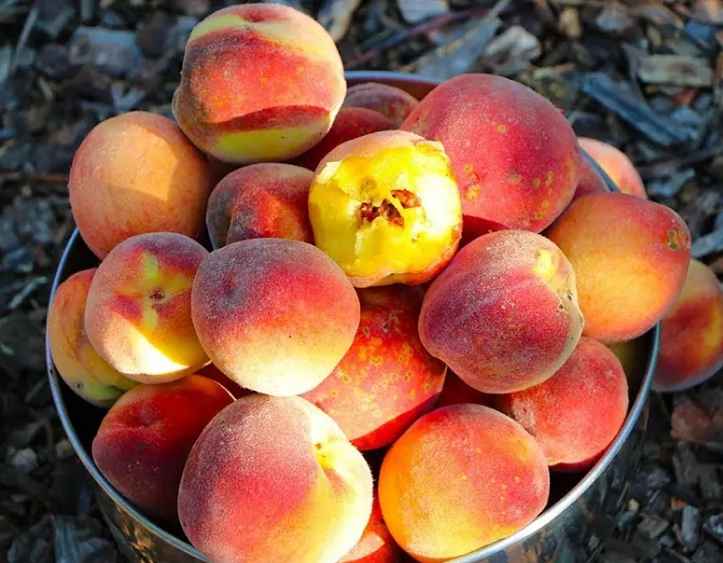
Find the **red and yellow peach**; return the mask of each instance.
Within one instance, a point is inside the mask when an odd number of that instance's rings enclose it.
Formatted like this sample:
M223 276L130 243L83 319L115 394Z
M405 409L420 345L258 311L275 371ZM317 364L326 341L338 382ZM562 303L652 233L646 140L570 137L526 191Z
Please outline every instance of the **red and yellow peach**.
M359 323L359 300L353 288L341 269L321 251L308 243L276 238L261 238L235 242L211 253L200 266L193 283L192 300L192 318L199 340L212 361L222 372L241 386L254 391L275 395L293 395L303 393L315 387L328 376L350 347Z
M580 146L603 170L619 189L623 193L646 199L647 195L641 178L630 159L621 151L612 145L591 138L581 137L578 140ZM579 197L588 193L607 191L602 180L589 164L582 159L581 173L575 197Z
M393 128L399 128L405 119L418 104L418 100L404 90L386 84L370 82L353 85L348 88L343 107L366 108L380 113L390 120Z
M238 561L293 561L297 563L335 563L357 544L370 517L373 499L372 474L361 453L353 447L333 420L310 403L299 397L273 397L254 394L237 400L214 418L195 443L184 469L178 499L179 518L184 531L193 545L214 562L227 563Z

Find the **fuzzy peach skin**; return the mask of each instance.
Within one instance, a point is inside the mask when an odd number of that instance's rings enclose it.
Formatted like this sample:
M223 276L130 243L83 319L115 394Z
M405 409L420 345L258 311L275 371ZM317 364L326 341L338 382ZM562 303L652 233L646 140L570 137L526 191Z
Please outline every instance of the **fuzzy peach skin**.
M341 266L356 287L402 283L411 285L423 283L431 279L449 262L457 248L461 233L462 221L460 196L449 165L449 161L441 145L405 131L378 131L346 142L335 148L319 163L309 196L309 214L316 244Z
M198 375L192 375L178 381L155 385L139 385L121 397L104 417L92 444L93 459L100 470L118 491L149 515L170 524L177 520L177 495L183 469L192 446L205 427L218 412L234 401L232 395L216 382Z
M577 140L581 148L585 150L588 154L604 171L616 185L621 192L647 200L647 195L641 178L630 159L621 151L612 145L591 138L581 137ZM586 162L582 161L582 171L575 197L598 191L607 191L602 184L602 190L596 180L601 181L598 176Z
M445 378L445 382L436 405L437 408L450 405L466 403L480 404L486 406L493 406L495 395L480 392L468 385L452 371L448 370Z
M340 109L330 130L320 142L295 160L296 163L311 170L315 170L322 159L333 149L344 142L378 131L394 129L393 123L386 117L379 112L363 108L350 107Z
M359 326L352 346L330 376L304 396L334 419L356 447L363 451L387 446L397 439L412 422L433 407L444 383L446 366L428 354L418 339L417 324L422 295L419 289L396 285L360 290L361 313Z
M60 376L77 395L94 405L107 408L111 406L123 393L137 384L114 369L98 355L90 343L85 330L84 319L88 291L96 269L94 268L75 273L59 285L48 311L47 326L47 333L54 364Z
M696 260L691 260L683 289L675 304L662 322L661 345L653 386L656 391L676 391L689 388L699 384L716 374L723 366L723 293L720 284L713 271L706 265Z
M417 420L390 449L384 458L379 479L379 497L384 520L397 543L414 558L421 561L440 561L460 556L512 534L532 521L545 507L549 492L549 473L543 451L531 435L518 423L493 409L479 405L461 404L436 409Z
M384 522L377 494L375 492L371 515L361 538L351 551L342 558L338 563L400 563L402 559L402 552L390 534Z
M504 230L481 236L464 247L440 276L432 283L425 296L419 320L419 335L424 346L432 355L442 360L468 385L485 393L505 393L524 389L542 382L555 373L570 356L580 337L584 322L578 306L574 272L569 262L557 246L540 235L526 231Z
M477 233L484 230L482 223L541 232L562 212L572 199L578 179L579 156L575 134L562 113L543 97L521 84L502 77L483 74L465 74L453 78L438 86L424 98L406 119L401 128L441 142L449 156L461 194L466 230L468 221Z
M333 40L320 24L304 14L287 6L267 4L244 4L218 10L195 26L186 45L180 84L173 97L173 112L180 126L196 146L221 161L241 163L287 160L301 154L320 141L329 129L346 93L342 62Z
M85 325L90 342L99 354L114 368L130 378L143 383L160 383L174 380L194 372L206 364L208 359L196 336L191 318L191 288L196 271L208 252L196 241L177 233L150 233L129 238L114 248L99 266L90 286L85 314Z
M399 128L408 115L419 104L418 100L404 90L389 85L372 82L367 82L354 85L348 88L343 107L353 107L370 109L380 113L392 122L392 128Z
M359 321L359 301L355 291L340 268L317 248L309 244L291 240L268 238L235 242L211 253L200 266L193 285L192 300L192 315L198 338L214 364L227 376L243 387L254 391L275 395L291 395L303 393L315 387L329 375L351 346Z
M628 386L625 373L618 359L605 345L587 337L583 337L570 358L553 376L541 384L525 390L497 397L496 406L517 421L534 436L542 448L549 464L553 469L569 471L582 471L590 468L613 440L622 426L628 410Z
M106 120L92 129L75 153L70 171L68 189L74 219L86 244L100 258L125 239L138 234L161 231L177 232L195 238L201 231L206 202L212 186L209 165L203 154L190 143L173 121L159 115L141 111L123 114Z
M596 193L577 198L548 231L547 236L560 247L570 261L576 273L580 307L585 318L584 334L607 343L633 339L650 329L672 306L684 283L690 257L690 234L684 222L675 212L664 206L631 195L616 193Z
M313 236L308 217L308 192L314 174L303 167L279 163L260 163L239 168L223 178L212 191L206 211L206 222L212 246L218 248L235 241L256 238L276 237L313 242Z
M215 563L234 563L241 561L335 563L358 542L370 517L373 497L371 472L362 455L353 447L333 420L301 397L273 397L254 394L237 400L216 416L202 433L193 448L184 469L178 500L180 522L191 543Z

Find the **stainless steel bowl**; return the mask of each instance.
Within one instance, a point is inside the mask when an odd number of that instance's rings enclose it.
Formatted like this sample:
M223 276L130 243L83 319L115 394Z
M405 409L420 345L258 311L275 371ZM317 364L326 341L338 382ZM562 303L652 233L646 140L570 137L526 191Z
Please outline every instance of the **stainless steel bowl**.
M553 474L550 501L547 509L530 524L511 536L453 561L460 563L485 562L573 563L592 560L601 547L602 541L614 529L615 517L623 508L627 499L630 477L638 465L648 418L646 402L650 390L659 347L659 325L638 340L637 344L647 360L628 374L631 404L627 418L618 436L594 467L583 476L572 474ZM94 481L100 509L120 549L130 561L146 563L189 563L208 560L187 542L180 530L165 529L150 520L121 495L98 470L89 453L91 442L105 411L96 408L78 398L57 375L46 341L47 370L54 402L63 426L76 453ZM51 291L51 300L59 284L73 273L97 265L98 261L84 244L76 229L67 244L58 266ZM435 82L408 75L385 72L348 72L347 77L350 84L369 81L381 82L403 88L420 99L435 86ZM611 190L616 189L602 173Z

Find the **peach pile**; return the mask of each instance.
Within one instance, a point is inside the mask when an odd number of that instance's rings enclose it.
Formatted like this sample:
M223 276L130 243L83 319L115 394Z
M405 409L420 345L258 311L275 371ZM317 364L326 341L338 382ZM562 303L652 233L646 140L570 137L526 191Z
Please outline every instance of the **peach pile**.
M48 342L58 373L74 392L97 407L108 409L92 444L93 459L108 481L142 512L171 529L179 523L186 537L210 562L389 563L406 560L439 561L463 555L516 533L547 507L551 470L584 473L608 451L626 420L629 398L650 361L649 330L663 319L662 352L654 386L661 391L684 388L704 380L723 364L723 297L714 273L690 259L690 234L680 216L648 199L631 162L615 148L576 136L562 113L543 97L517 82L486 74L468 74L445 81L420 100L389 84L363 83L347 89L341 59L333 40L320 24L288 6L259 3L227 7L199 22L190 34L172 107L175 120L142 111L110 118L93 129L74 156L69 185L72 212L84 241L100 260L96 267L73 274L57 288L48 316ZM601 169L631 195L608 192L596 170ZM585 149L600 167L581 159Z
M118 490L142 510L171 524L177 519L176 499L185 462L195 441L214 416L233 401L231 394L215 381L194 374L179 381L156 385L142 384L123 395L111 408L104 418L93 441L92 448L93 459L101 471Z
M677 391L697 385L712 376L723 367L723 291L713 271L704 264L696 260L691 260L682 292L673 307L662 321L661 348L653 386L657 391Z

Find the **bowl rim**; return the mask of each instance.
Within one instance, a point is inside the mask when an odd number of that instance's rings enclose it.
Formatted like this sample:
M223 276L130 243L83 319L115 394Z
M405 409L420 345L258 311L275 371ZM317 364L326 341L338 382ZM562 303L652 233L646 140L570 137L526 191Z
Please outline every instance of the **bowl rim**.
M579 499L608 468L634 430L642 413L651 389L660 346L660 324L658 323L647 334L652 334L650 350L638 392L630 407L624 423L612 443L585 476L561 498L545 510L527 525L511 535L479 549L451 560L457 563L472 563L481 559L498 555L514 544L521 543L558 518ZM63 428L76 454L97 485L118 505L134 519L162 540L186 554L208 562L206 557L187 542L156 524L121 495L101 473L81 441L72 423L62 394L61 383L53 362L46 330L45 347L46 366L52 398ZM440 82L422 76L388 71L346 71L346 78L351 81L391 82L435 86ZM67 241L53 277L49 304L53 301L57 289L66 274L67 263L80 237L79 231L76 227ZM599 172L612 190L617 190L611 181L584 152L583 157Z

